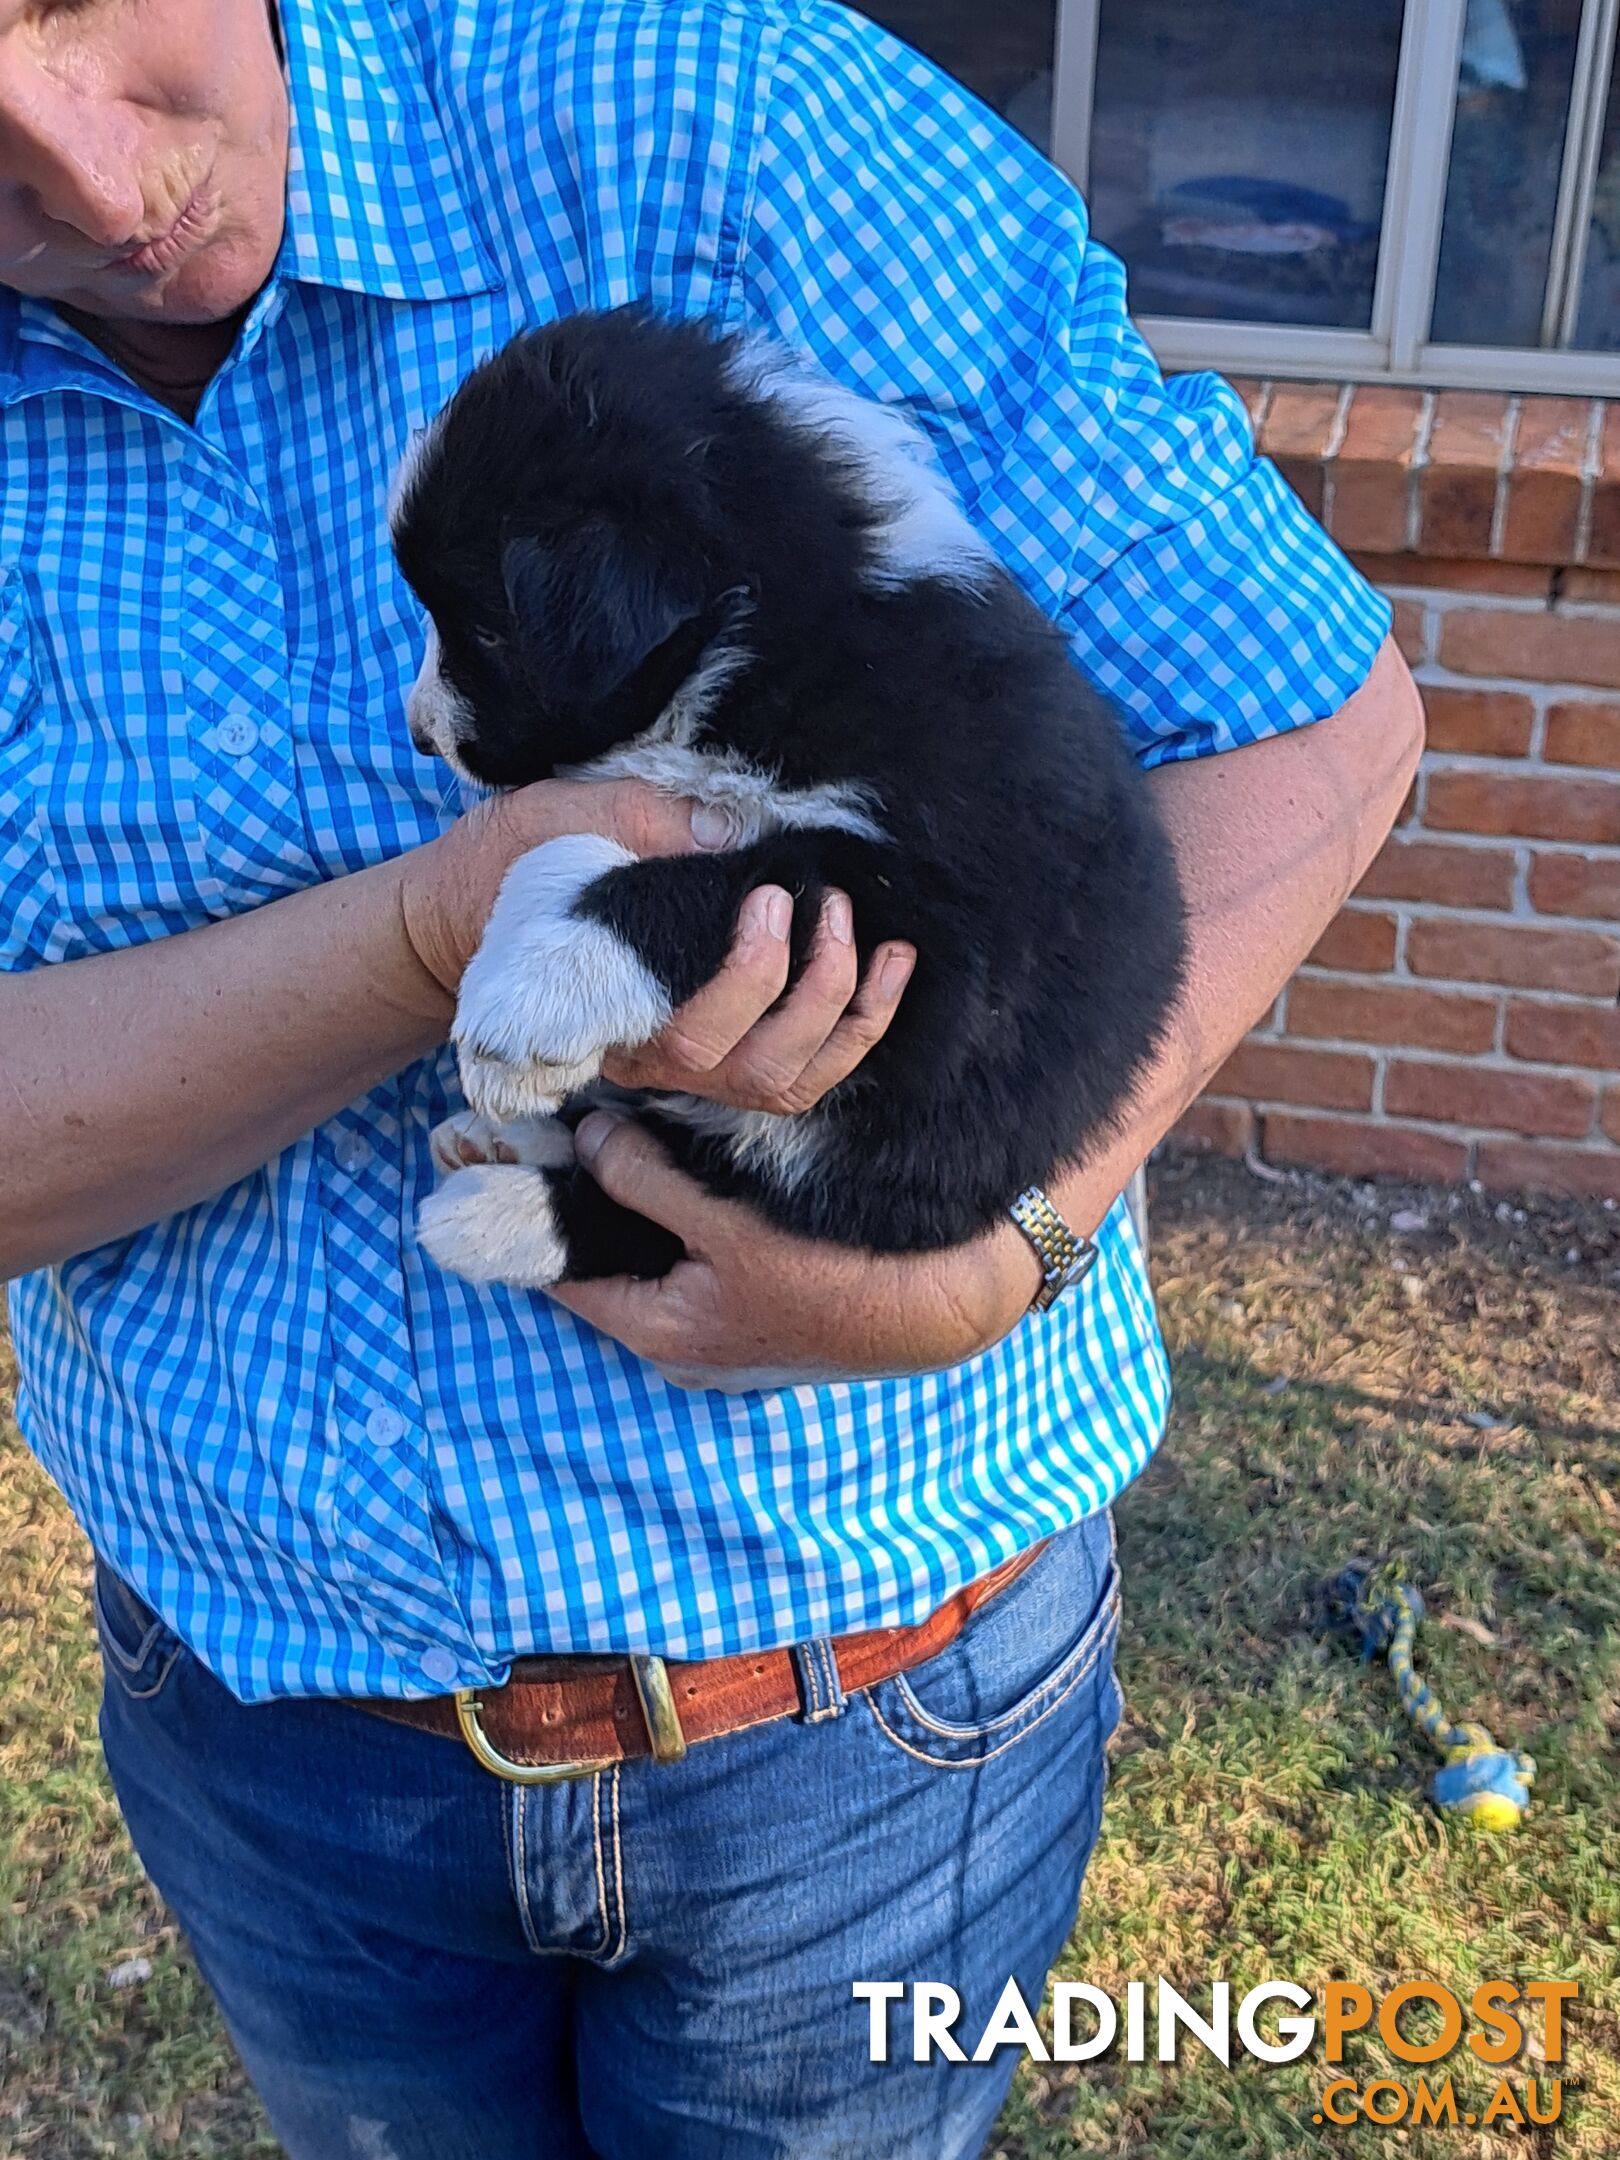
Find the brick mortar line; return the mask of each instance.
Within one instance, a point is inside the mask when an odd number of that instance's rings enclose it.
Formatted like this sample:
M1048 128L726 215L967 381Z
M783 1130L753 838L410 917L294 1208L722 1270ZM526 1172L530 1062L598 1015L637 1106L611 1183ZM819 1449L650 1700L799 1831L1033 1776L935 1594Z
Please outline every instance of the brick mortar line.
M1440 1117L1392 1117L1387 1110L1330 1110L1308 1102L1278 1102L1272 1096L1199 1094L1199 1101L1230 1110L1252 1110L1260 1118L1279 1111L1283 1117L1301 1117L1310 1123L1370 1125L1379 1132L1409 1132L1432 1135L1437 1140L1456 1140L1468 1149L1471 1165L1478 1147L1493 1140L1511 1140L1522 1147L1557 1147L1592 1158L1592 1162L1615 1162L1616 1146L1592 1147L1592 1134L1577 1134L1575 1138L1555 1132L1515 1132L1498 1124L1483 1132L1475 1125L1461 1125ZM1352 1180L1398 1174L1381 1171L1351 1171Z
M1461 855L1473 852L1484 855L1527 849L1532 860L1537 854L1561 861L1578 860L1606 869L1620 862L1620 849L1610 843L1586 842L1514 834L1494 835L1458 831L1442 826L1423 826L1417 844L1446 848L1457 842L1455 852ZM1491 909L1477 903L1450 902L1424 895L1395 897L1359 893L1359 887L1353 904L1359 908L1427 907L1431 908L1480 907L1482 912L1498 916L1542 913L1527 902L1524 911ZM1611 933L1620 937L1620 923L1608 920ZM1523 865L1528 881L1529 858ZM1410 828L1402 828L1403 837Z
M1554 612L1549 599L1533 595L1477 591L1461 591L1434 585L1409 586L1393 582L1377 582L1376 589L1392 599L1407 600L1442 614L1464 610L1502 612L1530 615L1548 615Z
M1336 501L1337 485L1337 460L1347 427L1349 410L1356 386L1351 382L1342 386L1322 452L1321 461L1323 492L1321 522L1325 530L1331 530L1331 520Z
M1416 552L1421 546L1422 511L1421 476L1428 467L1436 422L1438 401L1435 392L1424 393L1410 462L1406 475L1406 543L1408 552Z
M1591 1142L1604 1136L1588 1132L1580 1135L1528 1134L1506 1127L1479 1128L1454 1121L1422 1118L1410 1114L1336 1109L1324 1106L1289 1103L1272 1098L1207 1093L1197 1100L1223 1106L1249 1109L1262 1116L1274 1112L1315 1122L1353 1122L1377 1128L1429 1134L1468 1144L1501 1140L1580 1151L1589 1154L1594 1161L1612 1162L1620 1151L1612 1142L1594 1146Z
M1550 732L1552 700L1532 700L1529 748L1524 762L1538 768L1544 767L1549 763L1545 755L1547 739Z
M1354 382L1347 382L1341 387L1320 458L1325 469L1336 465L1348 427L1349 414L1357 386Z
M1496 852L1519 849L1572 854L1604 860L1620 852L1620 843L1584 842L1515 834L1495 835L1423 824L1419 819L1394 829L1390 838L1464 850L1488 850ZM1384 901L1373 895L1362 895L1358 888L1353 900L1356 905L1370 906L1431 904L1419 901ZM1554 768L1561 775L1566 768Z
M1597 484L1601 465L1601 441L1605 418L1605 407L1601 400L1593 399L1588 421L1588 430L1580 478L1580 491L1573 548L1577 563L1584 564L1589 550Z
M1620 687L1481 674L1466 674L1447 667L1437 659L1420 662L1412 671L1419 687L1517 694L1527 697L1532 703L1575 702L1615 703L1620 697Z
M1549 595L1501 592L1482 588L1464 589L1432 584L1407 584L1396 580L1368 579L1386 597L1410 602L1443 615L1463 611L1549 616L1559 620L1591 620L1620 623L1620 600L1554 599ZM1584 564L1546 566L1549 580L1561 569L1583 570ZM1480 567L1540 567L1482 563ZM1405 551L1421 555L1421 549Z
M1395 914L1397 926L1396 960L1389 972L1404 965L1402 929L1411 924L1433 919L1482 928L1529 927L1594 932L1620 944L1620 923L1611 918L1548 913L1535 909L1527 900L1522 913L1519 908L1497 909L1421 899L1384 900L1372 898L1345 903L1340 915Z
M1558 620L1620 622L1620 602L1604 600L1559 598L1544 610ZM1574 565L1569 567L1579 569L1584 565Z
M1477 773L1508 778L1530 776L1558 779L1585 779L1612 785L1620 780L1620 768L1600 765L1569 764L1528 753L1520 755L1426 747L1424 755L1431 771Z
M1500 560L1509 504L1510 481L1515 468L1515 457L1524 401L1520 394L1509 394L1506 407L1502 449L1498 461L1496 492L1493 503L1491 530L1488 543L1492 561Z
M1620 623L1620 601L1577 599L1552 601L1550 596L1482 590L1460 590L1443 586L1406 584L1368 580L1387 597L1413 602L1445 615L1463 611L1548 616L1558 620L1591 620ZM1580 569L1579 564L1562 567Z
M1591 1084L1600 1099L1610 1089L1620 1090L1620 1083L1600 1068L1517 1057L1510 1053L1491 1051L1473 1052L1403 1044L1372 1044L1355 1039L1294 1035L1261 1038L1252 1035L1244 1040L1301 1052L1369 1057L1385 1068L1392 1059L1494 1075L1583 1080Z
M1297 971L1311 982L1349 983L1361 988L1391 985L1467 995L1477 998L1492 997L1554 1002L1572 1009L1606 1013L1615 1009L1615 1000L1595 993L1567 991L1534 985L1508 984L1436 976L1396 975L1391 971L1370 974L1360 971L1317 968Z

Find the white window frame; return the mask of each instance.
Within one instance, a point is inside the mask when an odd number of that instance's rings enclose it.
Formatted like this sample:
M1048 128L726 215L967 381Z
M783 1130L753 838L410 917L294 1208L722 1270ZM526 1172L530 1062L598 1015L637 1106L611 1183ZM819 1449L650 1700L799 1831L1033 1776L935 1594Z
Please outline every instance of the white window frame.
M1495 348L1435 343L1428 336L1435 292L1467 0L1406 0L1371 329L1364 333L1162 316L1141 317L1138 324L1167 368L1214 366L1232 374L1356 380L1620 397L1620 355L1551 350L1571 333L1578 307L1600 155L1605 104L1620 25L1620 0L1584 0L1574 68L1574 88L1555 216L1542 348ZM1102 0L1057 0L1051 155L1085 193L1089 178L1091 127Z

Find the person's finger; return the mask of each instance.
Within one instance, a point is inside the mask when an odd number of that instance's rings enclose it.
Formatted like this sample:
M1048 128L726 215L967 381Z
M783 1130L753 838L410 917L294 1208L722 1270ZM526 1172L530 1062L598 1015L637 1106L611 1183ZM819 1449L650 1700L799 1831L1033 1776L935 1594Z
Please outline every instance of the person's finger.
M723 1080L728 1104L785 1115L807 1109L825 1090L819 1086L806 1091L803 1076L838 1027L859 985L859 962L854 942L852 910L847 896L835 890L828 892L803 972L781 1004L761 1018L729 1056L716 1077Z
M574 1132L577 1158L607 1194L622 1205L672 1231L691 1247L699 1244L717 1209L725 1205L673 1163L666 1150L644 1127L606 1112L591 1112Z
M636 781L594 782L548 781L499 799L499 813L510 820L521 844L537 845L566 832L595 832L616 841L637 856L667 856L726 846L731 831L724 814Z
M782 888L764 886L749 894L740 912L738 930L724 964L713 980L680 1007L653 1042L637 1053L616 1056L605 1066L609 1077L625 1085L643 1085L679 1089L713 1071L781 995L789 972L792 899Z
M906 944L894 943L878 948L848 1008L798 1077L797 1090L808 1107L852 1073L889 1028L915 965L915 949Z

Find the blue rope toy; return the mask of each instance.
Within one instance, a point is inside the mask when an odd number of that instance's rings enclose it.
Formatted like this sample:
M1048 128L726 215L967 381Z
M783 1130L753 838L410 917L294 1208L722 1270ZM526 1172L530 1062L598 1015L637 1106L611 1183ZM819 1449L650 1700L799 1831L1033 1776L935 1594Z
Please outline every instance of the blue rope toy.
M1363 1563L1348 1567L1326 1590L1329 1614L1339 1629L1359 1638L1362 1659L1368 1662L1381 1651L1394 1679L1402 1711L1445 1758L1431 1788L1437 1806L1489 1831L1516 1829L1528 1809L1536 1765L1529 1755L1499 1747L1484 1725L1449 1722L1429 1687L1417 1675L1412 1664L1416 1629L1424 1614L1423 1599L1394 1566Z

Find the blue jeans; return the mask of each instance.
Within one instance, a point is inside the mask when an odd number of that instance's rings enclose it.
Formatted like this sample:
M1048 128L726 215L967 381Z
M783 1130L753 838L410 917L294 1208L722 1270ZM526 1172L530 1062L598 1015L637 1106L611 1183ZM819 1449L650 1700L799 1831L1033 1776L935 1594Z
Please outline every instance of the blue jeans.
M114 1575L98 1571L97 1601L106 1670L102 1741L135 1846L185 1931L278 2134L293 2160L782 2160L965 2160L983 2150L1016 2065L1011 2047L986 2064L913 2063L910 2003L892 2010L889 2061L873 2063L856 1980L946 1981L964 2002L958 2034L970 2054L1010 1975L1033 2007L1073 1919L1103 1800L1105 1741L1120 1711L1112 1661L1118 1607L1110 1520L1104 1515L1061 1536L939 1656L898 1679L796 1717L696 1746L678 1766L638 1762L563 1785L521 1789L487 1774L461 1745L322 1700L241 1706Z

